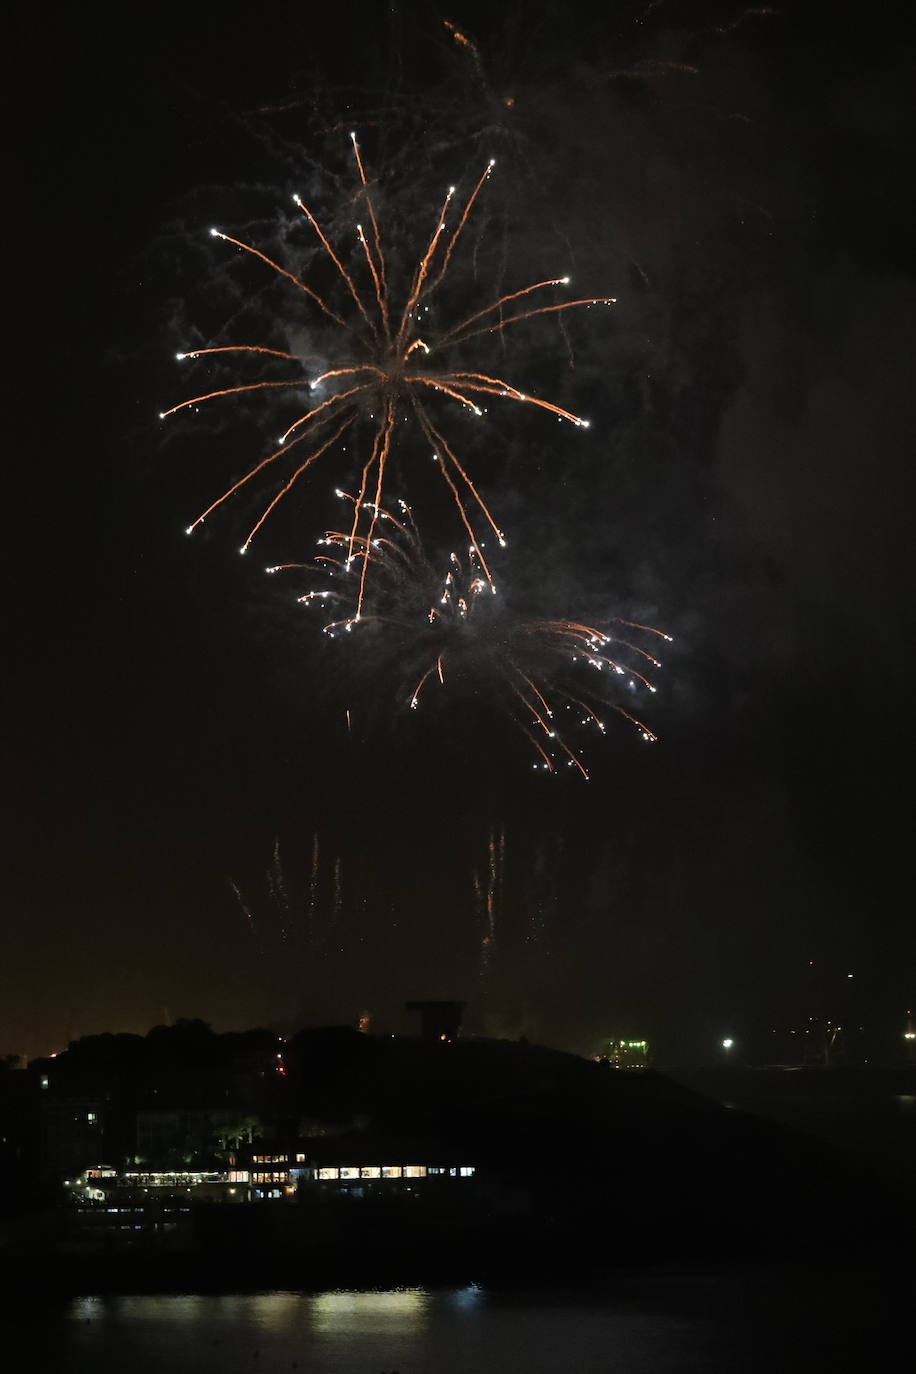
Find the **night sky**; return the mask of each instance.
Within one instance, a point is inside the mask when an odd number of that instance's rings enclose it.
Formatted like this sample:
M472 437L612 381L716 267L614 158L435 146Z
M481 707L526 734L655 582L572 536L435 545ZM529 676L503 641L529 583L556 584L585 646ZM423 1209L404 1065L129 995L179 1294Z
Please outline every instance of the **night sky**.
M649 1036L669 1059L836 1013L893 1029L914 999L910 777L912 621L913 282L905 123L913 53L882 23L813 5L670 4L346 7L270 6L259 12L86 10L30 18L13 47L27 76L10 130L21 154L7 253L19 306L7 416L5 797L0 1052L43 1054L80 1035L199 1015L219 1028L351 1021L366 1009L376 1029L403 1029L406 998L466 999L470 1027L589 1051L610 1034ZM426 241L448 183L468 190L489 156L498 160L455 262L454 297L472 306L541 277L569 272L584 294L617 296L617 307L524 325L491 353L511 379L591 419L586 432L501 401L476 423L444 406L436 411L511 538L498 575L511 614L636 619L671 632L656 695L638 705L660 740L649 746L619 718L586 749L591 780L534 771L532 750L491 691L441 693L427 711L408 711L397 665L379 640L333 646L295 599L311 583L262 574L267 563L306 558L338 511L333 486L352 488L356 457L330 457L291 493L244 560L236 550L272 487L229 503L189 540L184 526L262 455L285 411L229 399L161 424L157 414L195 391L174 355L189 346L271 338L322 349L321 326L284 292L207 235L212 223L303 268L312 245L289 200L298 189L333 230L352 234L350 127L356 127L396 269ZM407 440L393 455L390 494L410 499L436 565L466 540L438 486ZM451 38L445 18L474 40L477 56Z

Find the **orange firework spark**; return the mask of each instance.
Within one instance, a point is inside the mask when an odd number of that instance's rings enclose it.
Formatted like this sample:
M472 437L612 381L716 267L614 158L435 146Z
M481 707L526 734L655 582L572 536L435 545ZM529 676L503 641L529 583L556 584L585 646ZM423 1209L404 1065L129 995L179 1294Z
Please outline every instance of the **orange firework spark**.
M188 527L189 534L234 493L302 445L306 454L283 480L244 540L243 554L267 517L308 468L329 450L364 410L370 413L374 427L348 542L347 559L363 563L354 618L361 618L368 565L394 432L406 406L430 446L443 479L449 489L484 578L491 580L474 522L482 516L502 544L504 536L486 502L430 414L429 403L436 395L455 402L480 417L480 398L493 396L531 406L582 428L589 422L547 399L530 395L502 377L439 359L477 337L498 333L520 321L584 306L614 304L614 297L591 297L539 305L507 315L503 309L512 302L570 283L567 276L552 277L508 292L436 334L430 327L429 304L446 276L471 209L493 170L491 159L472 189L449 235L446 217L456 188L449 188L429 240L418 260L400 314L391 307L389 273L372 197L355 134L351 135L354 156L372 232L369 240L358 223L356 264L363 266L363 278L334 247L312 212L298 196L294 197L353 306L339 314L321 294L255 247L214 229L212 235L253 256L300 291L335 329L333 345L342 356L338 364L316 375L242 382L205 391L162 412L161 419L216 398L252 392L322 390L329 394L291 420L276 449L214 499ZM198 359L236 352L303 365L295 353L258 344L236 344L192 349L177 355L179 359ZM426 318L426 338L418 334L421 312ZM369 533L359 535L364 509ZM363 501L374 481L374 502Z
M656 690L647 673L662 666L657 656L625 634L627 630L670 642L672 637L650 626L615 617L604 630L574 619L516 619L502 610L493 581L471 544L464 559L453 553L444 579L435 572L424 551L410 507L402 501L396 512L337 490L337 495L354 506L354 521L361 503L372 516L371 537L343 529L326 531L313 562L281 564L267 570L302 569L320 573L324 584L299 596L300 603L327 602L335 609L323 629L331 638L362 625L361 633L395 663L411 690L404 693L409 708L417 710L436 679L441 687L457 682L476 700L492 701L524 732L538 757L533 766L554 773L564 763L587 779L588 771L573 737L580 727L607 732L601 713L610 710L630 722L647 742L657 739L652 730L617 698ZM370 589L366 591L365 570L374 569Z

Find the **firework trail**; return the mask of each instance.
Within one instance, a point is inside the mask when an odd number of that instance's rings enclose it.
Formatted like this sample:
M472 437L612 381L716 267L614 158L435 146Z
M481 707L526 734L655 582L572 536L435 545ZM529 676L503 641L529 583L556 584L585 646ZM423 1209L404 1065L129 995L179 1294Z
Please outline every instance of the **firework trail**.
M528 914L529 932L526 936L526 941L535 944L541 943L547 934L549 913L556 914L558 891L558 876L563 850L563 834L557 831L541 837L536 849L533 863L530 869L530 882L526 903Z
M490 398L508 399L546 412L581 428L589 422L547 399L533 396L486 368L464 349L471 341L501 334L514 324L548 315L560 318L569 309L615 303L609 296L558 301L544 294L570 282L566 275L540 280L502 294L453 323L437 324L437 293L447 279L464 227L495 165L489 160L459 212L449 217L455 186L448 189L427 244L396 307L394 285L356 137L350 136L369 227L355 224L355 264L343 261L311 211L297 195L294 199L334 272L338 309L330 304L330 291L323 295L255 247L213 228L212 235L259 261L305 298L304 307L324 323L335 364L320 371L306 371L298 354L253 342L192 349L177 355L182 361L238 355L295 372L290 377L271 376L208 389L161 412L161 419L219 397L278 392L294 399L305 390L312 398L306 408L292 418L275 449L226 489L188 527L189 534L233 494L259 475L285 474L240 547L243 553L275 507L301 477L363 417L369 416L370 431L346 556L361 567L355 615L361 614L367 572L395 431L406 414L412 417L442 474L485 578L490 576L476 530L481 518L502 544L505 537L462 462L442 432L430 403L446 400L479 417ZM368 532L360 537L360 522L365 517Z
M582 728L606 734L602 712L610 710L628 721L647 742L657 739L652 730L616 697L657 690L646 673L662 666L656 656L629 637L629 632L670 642L672 637L652 627L615 617L604 629L574 619L516 619L504 610L492 578L485 576L472 544L463 561L453 552L445 578L437 574L427 558L410 507L401 500L397 515L383 507L375 507L377 535L356 537L355 546L363 558L358 572L350 555L352 534L345 529L326 531L314 562L276 565L267 572L301 568L320 574L325 584L298 597L304 606L327 603L335 616L322 627L331 638L356 630L361 640L368 635L402 668L412 668L412 690L404 703L416 711L424 704L430 691L457 683L486 701L499 704L530 741L537 757L532 766L553 773L563 764L588 777L580 752L570 741L571 732ZM365 567L373 565L372 589L360 614ZM342 500L356 506L359 500L339 491Z
M489 846L490 896L488 903L489 913L489 933L491 941L495 941L495 911L502 908L505 866L505 828L501 825L497 839L495 828L491 828Z
M342 908L342 862L339 854L335 859L333 870L333 889L331 923L332 928L336 926Z
M230 877L227 881L262 959L268 959L272 954L283 960L298 953L318 956L324 951L327 938L340 919L343 906L343 867L341 855L335 855L323 880L319 834L316 830L312 836L310 859L307 872L296 876L294 868L291 881L292 896L283 863L279 838L275 839L270 863L263 871L263 887L252 906L244 895L240 884ZM256 920L255 909L262 913Z
M287 925L289 914L289 902L281 858L279 837L276 837L274 845L271 867L266 871L266 881L268 892L280 915L280 939L285 944L287 940Z
M252 912L239 887L230 877L227 881L245 920L249 933L257 948L260 957L264 959L264 950L259 931Z
M309 881L308 900L307 932L309 945L312 946L314 942L315 922L318 894L319 862L320 857L318 832L314 831L313 836L311 868Z
M505 843L505 828L500 826L498 838L495 827L490 827L488 844L488 876L486 900L486 929L483 937L481 954L482 974L488 971L495 953L497 909L501 909L504 873Z
M443 24L456 44L458 46L471 54L476 67L480 70L480 61L478 49L474 41L457 28L457 26L447 19L443 19Z
M479 870L475 867L471 873L471 881L473 898L472 903L475 930L484 930L484 916L485 908ZM481 939L481 948L482 950L485 932Z
M485 910L485 925L481 943L480 973L482 977L489 971L494 953L496 923L495 910L497 887L496 856L493 831L491 827L488 843L487 862L487 880Z
M478 934L477 976L480 983L484 983L491 971L496 953L497 918L502 906L505 862L505 827L489 826L484 883L476 866L472 871L471 878L475 927Z

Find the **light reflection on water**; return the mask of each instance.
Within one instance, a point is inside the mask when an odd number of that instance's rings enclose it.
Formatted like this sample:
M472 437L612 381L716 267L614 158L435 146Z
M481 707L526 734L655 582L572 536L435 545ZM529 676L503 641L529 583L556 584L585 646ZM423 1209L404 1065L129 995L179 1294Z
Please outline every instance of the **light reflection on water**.
M400 1369L405 1374L419 1367L439 1369L439 1356L429 1350L427 1327L431 1314L441 1340L451 1312L460 1324L481 1300L480 1289L473 1286L436 1293L416 1288L381 1291L331 1291L315 1294L286 1291L229 1295L133 1295L77 1298L65 1303L61 1367L69 1374L91 1369L98 1374L153 1374L166 1369L173 1374L185 1369L211 1374L257 1369L260 1374L293 1367L305 1374L372 1374Z
M499 1293L472 1285L446 1290L412 1288L383 1291L274 1292L228 1295L128 1295L49 1300L43 1309L20 1315L31 1346L36 1330L44 1337L43 1359L16 1366L11 1374L39 1369L75 1374L277 1374L281 1370L307 1374L551 1374L732 1374L737 1370L789 1374L862 1369L862 1355L878 1356L873 1336L886 1314L885 1294L870 1279L819 1285L796 1275L765 1273L738 1275L676 1275L660 1280L622 1278L586 1292ZM4 1321L8 1342L17 1339Z
M343 1321L356 1320L362 1324L369 1323L380 1330L387 1326L393 1330L414 1328L423 1323L430 1294L421 1289L405 1289L388 1292L372 1292L334 1291L314 1296L311 1300L313 1323L319 1329L332 1330Z

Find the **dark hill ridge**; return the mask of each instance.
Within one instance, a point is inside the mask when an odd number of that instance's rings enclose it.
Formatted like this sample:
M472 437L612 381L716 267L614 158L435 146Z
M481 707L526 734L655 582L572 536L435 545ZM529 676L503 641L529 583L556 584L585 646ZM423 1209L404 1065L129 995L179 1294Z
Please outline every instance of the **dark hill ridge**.
M478 1172L449 1191L423 1185L410 1192L367 1188L363 1197L307 1185L295 1202L200 1208L198 1260L182 1259L185 1284L196 1261L217 1286L231 1255L232 1283L245 1282L246 1265L265 1282L265 1264L337 1281L419 1282L489 1273L541 1275L644 1262L715 1262L745 1259L886 1262L905 1257L913 1220L910 1203L880 1182L864 1160L790 1127L727 1107L658 1073L629 1072L523 1042L468 1040L451 1043L365 1036L346 1028L303 1031L282 1043L283 1075L276 1072L277 1039L266 1032L231 1038L202 1032L198 1023L192 1034L160 1035L154 1046L117 1055L116 1090L133 1096L153 1050L161 1105L169 1106L167 1060L182 1099L195 1081L206 1104L211 1080L257 1082L260 1113L268 1138L289 1139L306 1121L330 1127L302 1142L316 1162L469 1164ZM112 1044L82 1045L58 1058L50 1070L60 1082L110 1073Z
M473 1041L448 1045L376 1041L375 1099L368 1133L378 1130L446 1140L533 1215L577 1236L578 1246L605 1253L609 1236L639 1255L721 1253L725 1248L797 1255L807 1251L884 1249L893 1235L901 1236L901 1202L881 1185L866 1165L807 1135L717 1103L656 1073L625 1073L567 1054L521 1043Z

